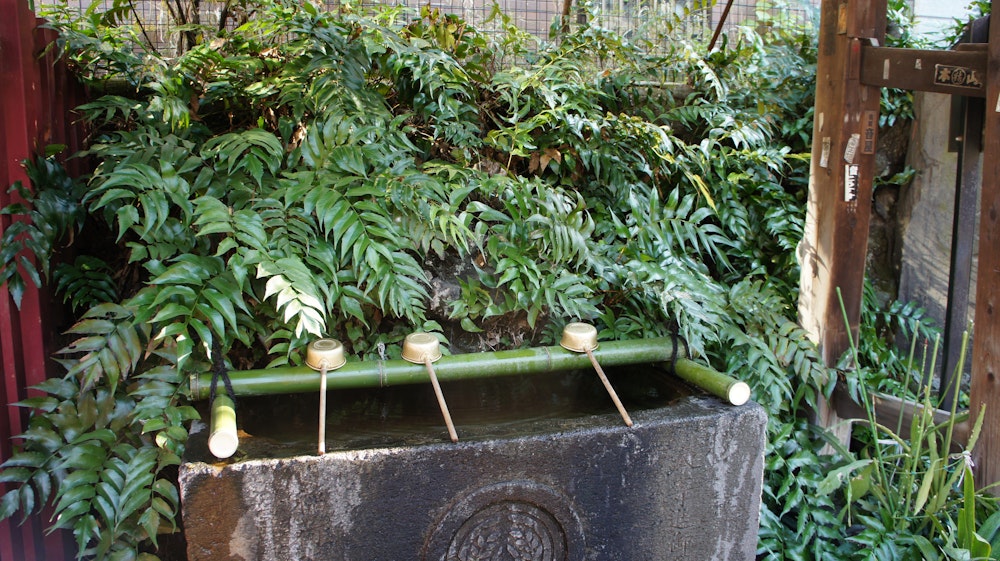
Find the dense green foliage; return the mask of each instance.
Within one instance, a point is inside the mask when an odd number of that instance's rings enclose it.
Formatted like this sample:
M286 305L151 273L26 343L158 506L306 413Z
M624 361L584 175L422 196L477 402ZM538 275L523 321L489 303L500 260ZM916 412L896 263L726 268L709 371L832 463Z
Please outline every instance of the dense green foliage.
M81 220L31 237L48 240L69 228L110 234L116 248L60 265L56 285L82 314L60 356L67 374L40 387L47 395L21 403L35 411L21 451L5 463L0 480L22 484L2 498L0 518L52 501L58 526L73 530L82 556L118 559L148 558L159 531L170 531L177 516L178 496L170 477L195 417L180 381L221 362L236 368L301 362L304 344L318 336L335 336L360 356L417 328L434 332L454 350L551 343L568 320L596 322L604 339L681 333L696 357L749 382L771 416L759 548L764 559L867 558L867 545L851 539L841 513L846 501L830 488L829 470L851 464L845 456L820 456L821 437L802 418L836 382L795 320L798 272L794 251L802 235L816 47L807 33L747 31L706 56L681 42L665 57L648 57L646 47L593 25L579 26L551 43L535 41L496 12L490 23L503 32L490 38L453 16L426 9L416 16L396 7L365 14L348 8L332 14L291 1L261 3L251 21L232 31L203 29L203 39L174 59L136 52L127 28L111 27L95 13L60 28L65 54L95 91L116 89L81 108L95 131L87 155L98 165L84 186L39 180L34 209L37 224L45 224L45 193L74 194ZM436 293L440 279L453 280L460 290ZM29 247L46 264L48 253Z

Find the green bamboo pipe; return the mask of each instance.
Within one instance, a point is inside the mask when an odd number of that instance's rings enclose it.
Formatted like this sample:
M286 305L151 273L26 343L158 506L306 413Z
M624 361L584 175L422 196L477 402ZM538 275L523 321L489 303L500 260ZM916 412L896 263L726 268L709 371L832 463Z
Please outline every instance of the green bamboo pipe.
M674 363L674 371L676 375L714 395L726 400L731 404L737 406L742 405L748 401L751 393L749 387L746 383L719 372L709 367L684 358L679 358Z
M238 440L236 416L234 403L229 397L217 394L212 404L210 420L210 433L208 444L210 451L217 457L223 459L232 456L238 448Z
M592 368L587 354L572 352L557 346L462 354L442 357L434 366L438 378L442 381L586 369ZM401 360L377 361L349 362L339 369L328 373L328 390L339 389L390 386L428 382L426 366ZM305 366L228 372L233 390L237 395L267 395L316 392L320 385L320 373ZM674 361L672 338L663 338L602 342L599 348L592 352L603 367L640 364L667 363ZM193 399L206 399L209 395L212 373L203 373L190 376L191 395ZM676 358L683 359L684 350L682 345Z

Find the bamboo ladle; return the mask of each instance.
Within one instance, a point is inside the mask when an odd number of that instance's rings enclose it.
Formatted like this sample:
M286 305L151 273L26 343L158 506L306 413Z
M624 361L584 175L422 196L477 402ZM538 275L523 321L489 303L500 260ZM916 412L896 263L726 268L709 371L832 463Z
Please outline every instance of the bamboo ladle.
M441 411L444 418L451 441L458 442L458 436L445 399L432 364L441 358L442 354L440 350L438 340L433 334L422 332L415 332L407 336L404 340L401 358L409 362L425 365L428 373Z
M570 351L586 353L604 386L627 426L633 426L633 422L600 365L593 354L593 350L598 347L597 330L593 325L581 322L575 322L565 325L559 345Z
M346 363L346 359L343 346L337 339L319 339L310 343L307 348L306 363L309 367L320 372L318 438L318 455L325 455L325 443L327 387L327 370L335 370L341 367Z

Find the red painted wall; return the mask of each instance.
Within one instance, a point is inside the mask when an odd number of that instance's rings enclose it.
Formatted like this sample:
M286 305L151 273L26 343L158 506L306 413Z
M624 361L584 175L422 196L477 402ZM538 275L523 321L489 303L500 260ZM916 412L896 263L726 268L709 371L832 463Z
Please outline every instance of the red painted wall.
M24 0L0 0L0 85L0 207L15 201L16 196L6 192L15 181L28 182L22 162L41 152L47 144L67 144L71 151L79 147L80 131L74 129L69 110L83 102L82 88L54 59L53 53L41 56L55 33L37 28L39 22ZM46 324L47 294L32 287L26 291L20 309L16 308L5 286L0 286L0 405L15 402L30 395L27 388L46 379L51 351L51 328ZM46 536L42 530L51 522L45 513L21 522L21 516L0 523L0 561L59 561L73 558L67 547L68 541L62 532ZM11 439L26 428L27 412L20 408L7 405L0 410L0 460L10 457L14 443ZM0 232L10 224L11 216L0 216ZM8 491L0 487L0 495Z

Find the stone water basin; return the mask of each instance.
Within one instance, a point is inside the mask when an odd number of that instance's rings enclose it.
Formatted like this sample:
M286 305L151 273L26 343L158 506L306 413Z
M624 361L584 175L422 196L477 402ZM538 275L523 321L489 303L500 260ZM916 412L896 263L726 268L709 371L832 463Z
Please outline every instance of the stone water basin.
M241 451L227 461L218 461L207 452L206 431L193 435L180 475L184 523L190 561L247 560L457 561L514 560L548 561L745 560L755 559L766 425L764 410L752 403L735 407L686 386L652 365L613 368L608 374L636 424L627 428L591 370L442 383L461 441L450 442L429 384L329 392L326 455L316 456L316 398L312 396L272 396L240 399Z

